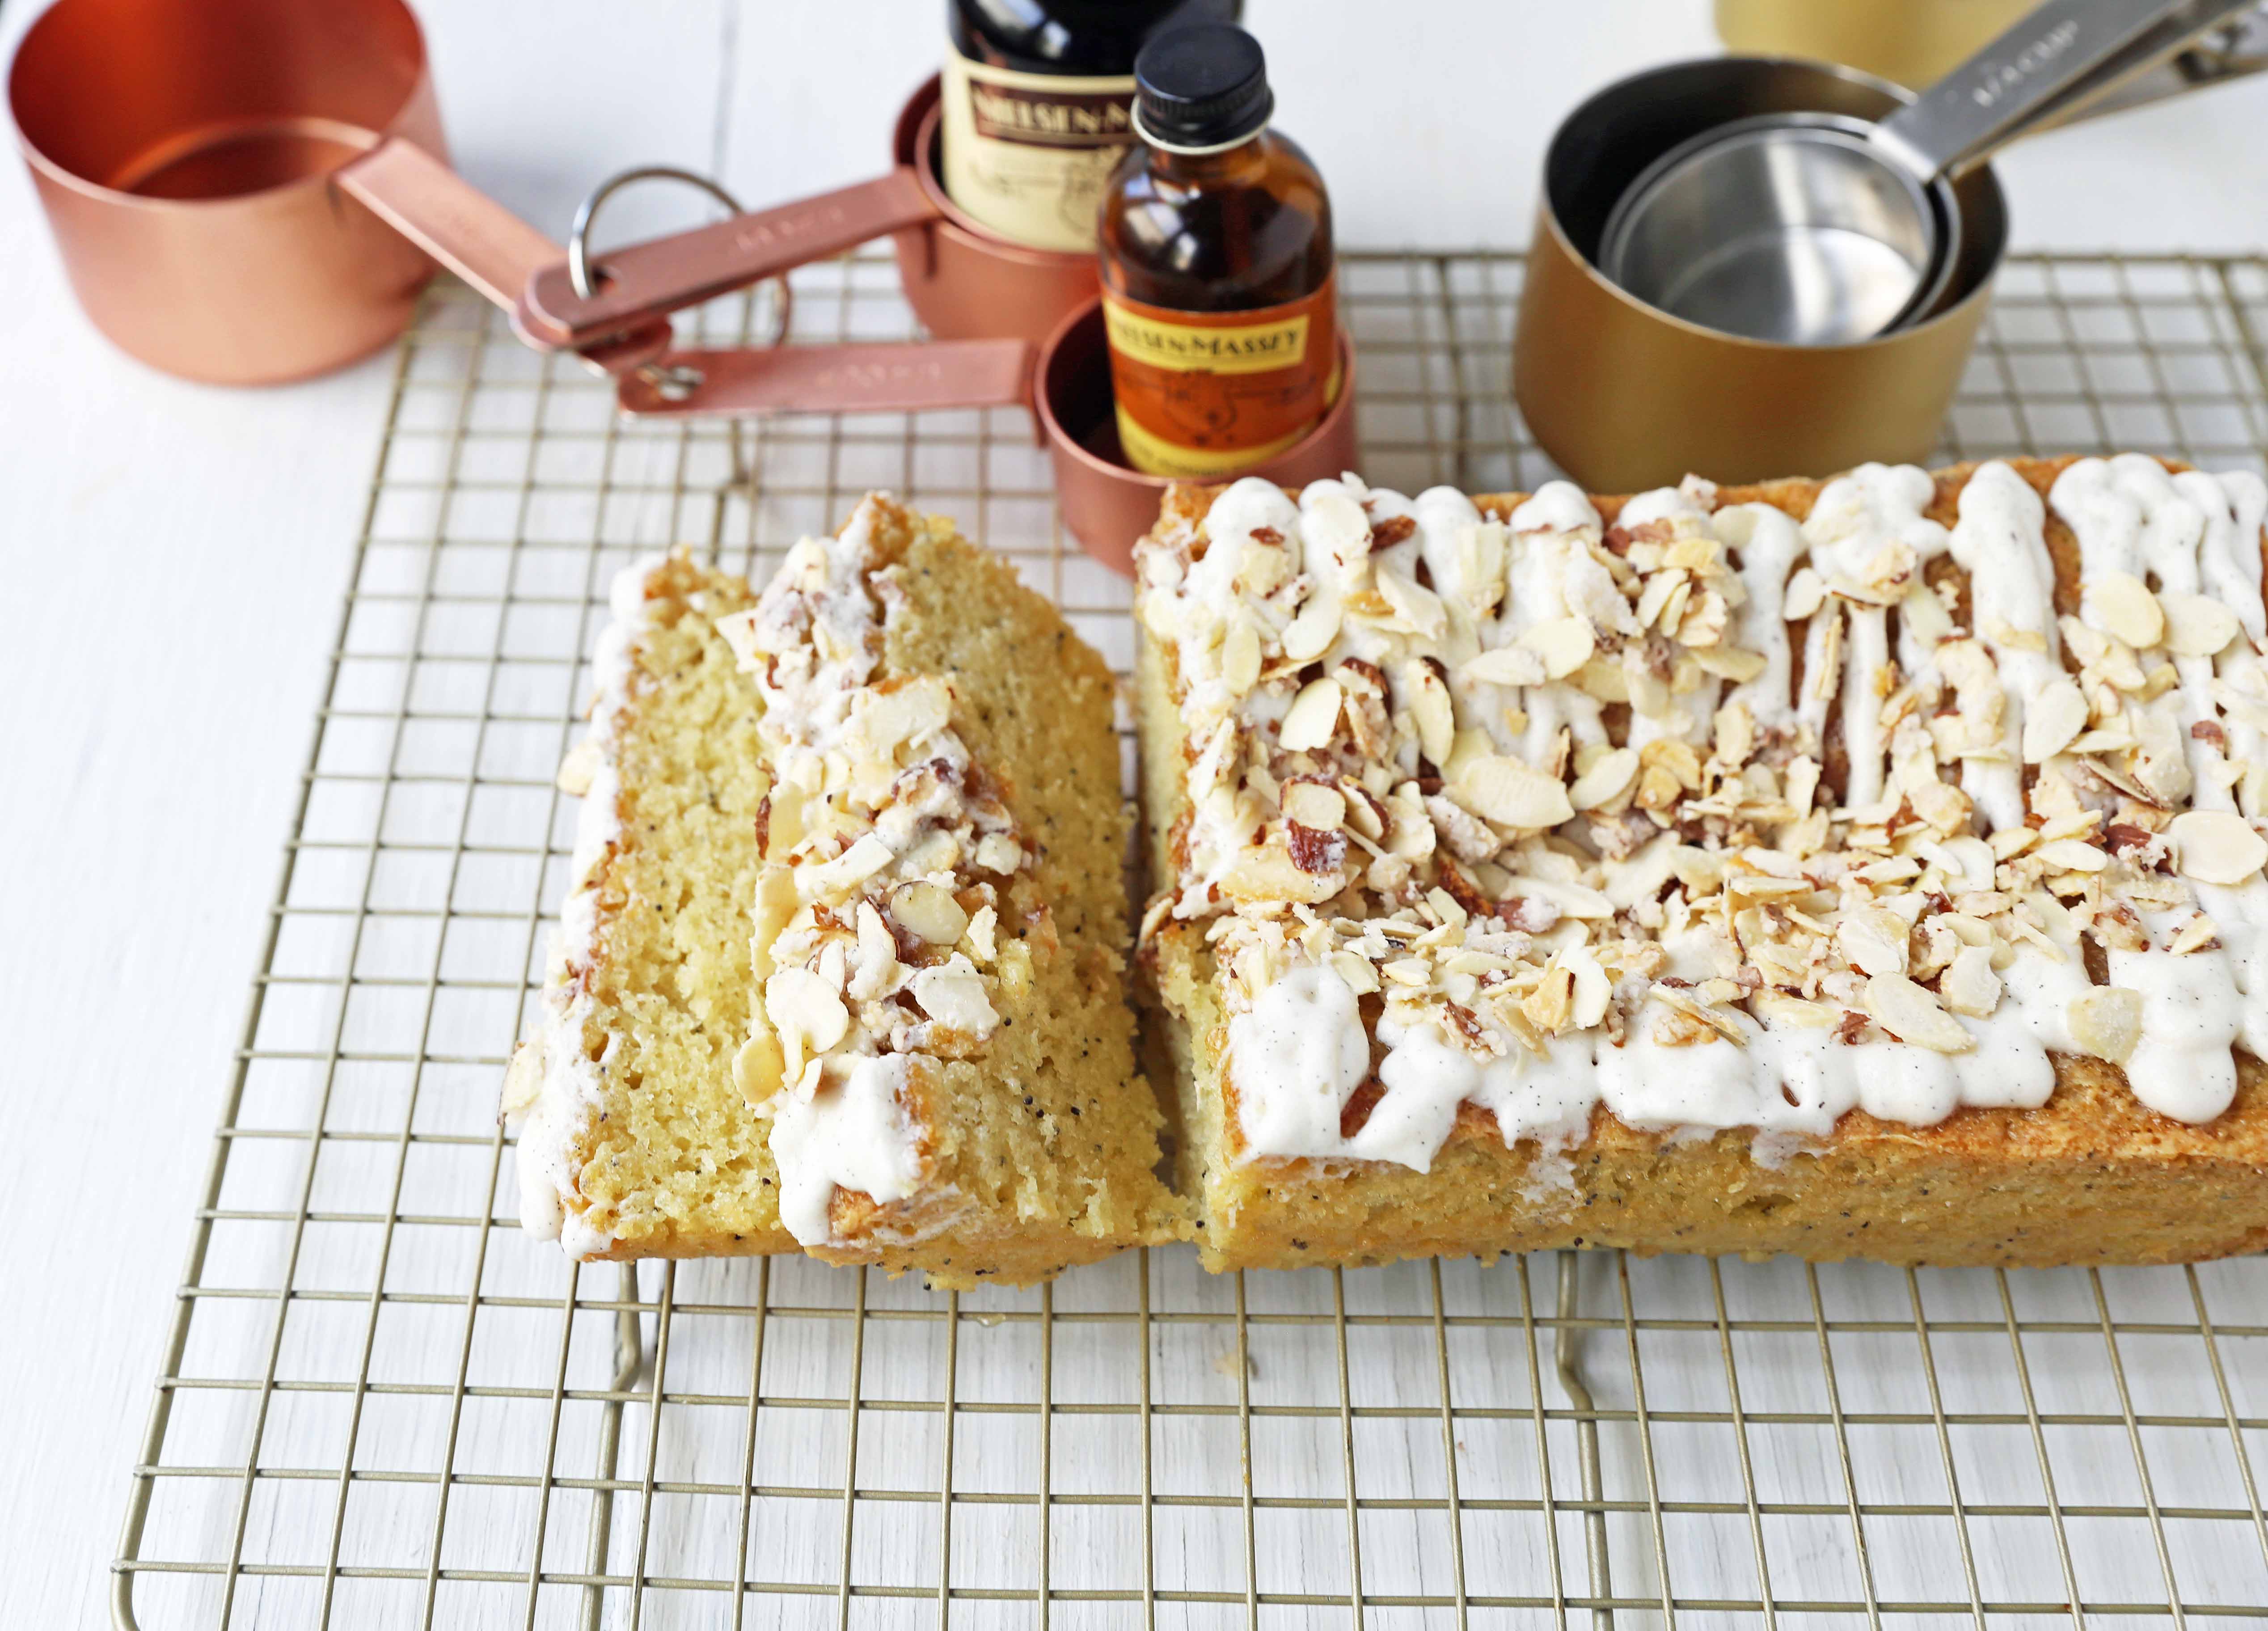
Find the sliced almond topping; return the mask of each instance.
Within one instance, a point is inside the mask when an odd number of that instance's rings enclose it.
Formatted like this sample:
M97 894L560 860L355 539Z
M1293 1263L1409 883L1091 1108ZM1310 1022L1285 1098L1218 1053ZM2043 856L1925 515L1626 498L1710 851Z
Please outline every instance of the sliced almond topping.
M1755 994L1750 1004L1758 1016L1772 1026L1819 1030L1833 1030L1841 1020L1841 1011L1830 1005L1792 997L1767 990Z
M1380 801L1358 782L1344 779L1338 786L1345 797L1345 824L1364 838L1375 842L1383 838L1385 832L1385 812Z
M2268 844L2246 819L2233 811L2191 810L2174 816L2166 831L2174 846L2176 867L2183 875L2210 884L2235 885L2245 882L2268 863Z
M1301 902L1319 904L1341 890L1344 880L1338 870L1311 874L1299 866L1285 843L1272 843L1264 847L1248 848L1238 853L1224 870L1219 881L1222 894L1232 900L1262 902ZM1430 841L1432 830L1428 825L1425 835Z
M1912 788L1907 795L1917 814L1940 835L1951 836L1965 829L1971 808L1971 801L1958 788L1933 778Z
M838 994L828 981L807 969L792 966L775 972L765 984L764 1011L782 1039L786 1056L786 1074L799 1075L806 1057L822 1053L840 1042L848 1030L849 1013Z
M1755 727L1753 715L1744 704L1733 701L1717 710L1713 722L1714 757L1727 769L1736 770L1745 764L1754 749Z
M1798 569L1788 579L1783 600L1782 616L1792 623L1807 619L1818 610L1825 598L1825 585L1818 572L1808 565Z
M1590 810L1609 802L1633 786L1641 767L1638 751L1624 747L1612 749L1600 756L1567 791L1567 799L1572 811Z
M2070 747L2084 730L2088 721L2088 707L2076 683L2066 676L2052 678L2027 705L2023 722L2022 753L2025 763L2038 764Z
M948 684L940 678L922 675L885 690L872 688L860 692L854 702L852 715L854 727L876 754L888 756L902 744L916 742L948 727L953 697Z
M1603 703L1626 703L1631 700L1628 671L1617 658L1595 657L1573 676L1573 683L1588 695Z
M1386 842L1390 853L1407 860L1416 860L1432 853L1435 845L1435 824L1415 782L1403 782L1393 789L1387 799L1388 829Z
M943 965L920 969L910 982L915 1000L926 1015L951 1030L978 1037L985 1037L998 1023L998 1016L989 1000L982 977L966 957L957 953Z
M1571 970L1556 963L1545 970L1543 979L1521 1004L1522 1013L1540 1031L1552 1035L1564 1028L1572 1015L1575 977Z
M1984 945L1964 944L1940 978L1940 994L1944 1006L1955 1013L1979 1018L1990 1015L1998 1005L2002 993L2002 982L1992 967L1990 948Z
M996 939L997 916L994 906L987 904L980 907L970 919L965 934L965 942L971 948L976 962L988 964L995 959L997 953Z
M1005 834L990 833L980 839L976 847L973 862L978 869L1006 875L1015 873L1022 865L1023 854L1020 845Z
M1557 963L1572 974L1573 981L1571 1000L1571 1015L1576 1027L1589 1028L1602 1022L1611 993L1612 981L1590 948L1580 945L1568 947L1557 955Z
M2040 845L2033 852L2052 869L2084 873L2100 872L2107 866L2109 858L2103 851L2076 838L2065 838ZM2268 852L2268 845L2264 845L2264 852Z
M1836 940L1838 948L1853 967L1868 975L1904 975L1907 970L1907 926L1904 919L1881 908L1859 908L1847 914L1837 926Z
M1336 787L1315 781L1300 780L1289 783L1284 789L1282 807L1286 816L1301 826L1322 832L1336 831L1344 823L1347 809L1346 797Z
M1589 661L1595 649L1595 638L1590 623L1579 616L1545 621L1527 630L1519 636L1518 644L1535 653L1542 661L1547 679L1559 679L1573 673Z
M1513 758L1488 754L1476 754L1463 766L1452 789L1467 807L1489 820L1518 829L1545 830L1571 819L1574 812L1565 788L1555 779L1543 775Z
M1369 959L1351 950L1343 949L1332 953L1329 960L1331 968L1357 996L1376 993L1381 987L1377 970Z
M2213 919L2200 911L2193 916L2174 936L2169 943L2168 950L2176 955L2186 955L2203 948L2213 942L2217 934L2217 926Z
M733 1078L747 1103L758 1106L774 1096L785 1086L784 1057L778 1037L767 1029L754 1031L735 1052L732 1066Z
M1548 678L1543 659L1536 652L1523 645L1506 646L1482 653L1459 668L1460 679L1515 686L1543 684Z
M755 632L758 612L754 607L717 618L714 627L734 653L741 670L751 670L760 666L763 653Z
M2125 572L2108 572L2082 585L2082 615L2088 623L2106 630L2139 652L2156 645L2165 632L2165 617L2157 600L2140 579Z
M1311 594L1283 633L1281 644L1285 658L1302 664L1322 656L1338 635L1343 623L1343 609L1339 598L1327 587L1319 587Z
M862 836L836 859L819 865L796 868L795 878L799 891L806 900L833 900L840 897L892 863L895 857L886 842L870 832Z
M2074 1044L2085 1053L2123 1066L2140 1040L2143 1000L2139 991L2120 987L2093 987L2071 998L2066 1007L2067 1022Z
M1987 839L1997 860L2004 861L2010 860L2033 846L2038 838L2038 830L2027 826L2012 826L1995 830Z
M949 890L933 882L917 881L902 885L891 897L890 913L899 925L929 944L950 946L958 941L968 924L968 915Z
M1688 610L1694 600L1694 586L1689 579L1677 584L1669 595L1660 613L1658 626L1662 633L1674 635L1683 625Z
M536 1103L540 1097L545 1076L546 1059L544 1045L540 1038L532 1037L519 1044L510 1059L500 1105L506 1115L516 1119Z
M1899 605L1900 618L1905 629L1927 650L1952 636L1955 627L1945 605L1927 582L1918 577L1911 582Z
M856 912L859 967L848 984L848 994L859 1000L879 1000L890 995L898 986L903 966L897 961L895 939L872 903L861 900Z
M576 744L563 758L556 772L556 784L559 791L568 796L580 798L586 794L593 779L603 764L603 755L595 741L586 737Z
M1635 609L1640 629L1650 627L1668 610L1673 595L1689 585L1689 575L1683 569L1673 568L1658 572L1647 578Z
M1457 534L1455 547L1460 583L1468 605L1476 616L1487 616L1500 601L1504 594L1509 531L1502 522L1484 520L1462 528Z
M1787 803L1800 813L1809 813L1820 783L1822 772L1821 764L1809 755L1798 756L1789 766L1785 785L1785 797Z
M2236 615L2222 603L2205 595L2183 593L2161 593L2157 598L2166 621L2164 645L2177 655L2206 657L2216 655L2235 638L2240 628Z
M1257 681L1262 667L1262 645L1257 630L1248 621L1240 617L1230 629L1223 645L1222 661L1223 680L1232 697L1243 697Z
M1447 612L1439 596L1406 575L1400 568L1381 558L1376 565L1374 577L1379 589L1393 609L1394 616L1410 630L1429 639L1438 639L1447 628Z
M1766 668L1766 659L1759 653L1719 644L1697 649L1692 653L1693 659L1704 673L1739 683L1745 683L1757 677Z
M1822 701L1832 701L1837 694L1842 680L1845 620L1839 603L1826 609L1824 631L1820 641L1818 667L1806 680L1806 693Z
M2048 648L2046 636L2043 630L2020 628L1998 616L1987 620L1983 633L1997 646L2006 650L2025 650L2045 653Z
M1371 547L1370 520L1359 505L1344 491L1324 490L1302 505L1300 531L1310 551L1319 551L1343 571L1366 559Z
M1634 712L1649 718L1660 719L1669 715L1673 694L1669 684L1647 665L1643 651L1633 644L1624 648L1622 667L1630 705Z
M1937 999L1926 988L1898 973L1874 974L1867 982L1864 993L1867 1011L1880 1027L1903 1042L1947 1054L1971 1052L1977 1044L1973 1035L1940 1006Z
M1325 746L1335 734L1344 694L1337 681L1327 677L1311 682L1300 690L1281 725L1279 742L1286 751L1308 751Z
M1447 762L1454 749L1455 727L1453 703L1446 685L1430 663L1414 661L1403 668L1403 685L1418 736L1421 750L1437 767Z
M1690 744L1675 738L1659 737L1646 743L1640 750L1641 763L1648 768L1660 766L1671 775L1680 788L1686 792L1698 792L1702 785L1702 764L1698 755Z

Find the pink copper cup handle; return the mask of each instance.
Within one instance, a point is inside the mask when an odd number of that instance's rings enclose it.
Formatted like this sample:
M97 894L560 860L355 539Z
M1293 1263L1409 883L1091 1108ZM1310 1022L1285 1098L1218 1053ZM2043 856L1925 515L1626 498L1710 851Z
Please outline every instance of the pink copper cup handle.
M393 228L462 278L490 300L510 311L530 275L558 259L563 251L544 235L465 182L446 163L410 142L390 138L335 172L334 180L342 189L358 199Z
M617 401L624 411L653 417L688 417L775 412L877 412L1025 405L1030 399L1034 348L1020 340L965 341L674 351L660 359L657 367L621 376Z
M538 271L559 265L563 253L560 246L465 181L444 162L411 142L391 137L339 169L332 177L340 188L360 201L388 225L460 277L486 299L507 312L515 312L521 292ZM668 348L671 336L666 321L647 321L615 326L579 349L585 361L608 373L621 374L649 365ZM542 349L559 349L548 337L523 333L521 336Z
M556 258L534 269L518 296L517 322L523 334L543 345L571 347L785 272L879 237L936 218L939 212L910 169L902 167L867 182L608 252L589 294L578 294L569 268Z

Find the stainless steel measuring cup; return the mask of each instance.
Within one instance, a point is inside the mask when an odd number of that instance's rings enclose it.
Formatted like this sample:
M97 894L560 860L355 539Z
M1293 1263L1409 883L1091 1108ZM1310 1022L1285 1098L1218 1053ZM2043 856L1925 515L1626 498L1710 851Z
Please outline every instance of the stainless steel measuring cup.
M1842 345L1894 329L1940 308L1961 262L1961 214L1949 182L2021 134L2062 121L2250 10L2257 0L2048 0L1901 111L1877 121L1825 112L1778 112L1707 129L1661 155L1624 191L1609 216L1601 241L1600 267L1624 289L1666 312L1724 332L1800 345ZM2268 60L2235 57L2224 48L2216 70L2196 67L2175 90L2268 66Z

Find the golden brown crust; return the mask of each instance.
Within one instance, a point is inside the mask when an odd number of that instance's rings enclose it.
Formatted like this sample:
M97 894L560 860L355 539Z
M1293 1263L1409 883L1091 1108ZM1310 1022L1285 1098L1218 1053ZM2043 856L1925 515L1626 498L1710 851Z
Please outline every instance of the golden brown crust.
M2032 1266L2197 1261L2268 1248L2268 1066L2239 1053L2240 1089L2230 1109L2210 1125L2190 1126L2144 1107L2115 1066L2058 1055L2054 1096L2038 1110L1964 1109L1936 1126L1910 1127L1852 1111L1826 1142L1770 1166L1754 1159L1745 1130L1690 1141L1630 1128L1602 1109L1563 1165L1526 1141L1507 1148L1491 1117L1467 1103L1429 1174L1380 1162L1246 1160L1232 1094L1219 1070L1225 1021L1201 924L1167 926L1145 948L1143 992L1165 1029L1182 1098L1181 1187L1198 1204L1204 1262L1218 1270L1580 1246L1874 1259L1914 1264ZM1170 695L1171 650L1145 649L1140 706L1153 857L1179 813L1177 717ZM1764 502L1803 519L1825 483L1788 480L1719 490L1719 503ZM2063 605L2076 599L2077 542L2051 512L2047 535ZM1161 506L1161 528L1196 525L1217 489L1175 486ZM1950 526L1972 464L1939 472L1932 517ZM2043 497L2072 458L2007 461ZM1476 496L1483 512L1506 518L1527 494ZM1625 499L1593 500L1610 522Z

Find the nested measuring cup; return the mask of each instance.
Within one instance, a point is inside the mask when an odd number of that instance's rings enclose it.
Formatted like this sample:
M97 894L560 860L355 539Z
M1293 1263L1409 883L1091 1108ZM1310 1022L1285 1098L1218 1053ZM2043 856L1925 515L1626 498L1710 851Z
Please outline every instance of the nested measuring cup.
M1961 260L1944 307L1925 322L1852 344L1808 346L1731 335L1659 309L1607 278L1596 261L1605 218L1620 193L1658 156L1703 131L1756 114L1815 110L1876 119L1906 104L1912 93L1852 70L1781 59L1717 56L1650 69L1598 91L1564 121L1545 154L1541 199L1515 324L1512 386L1528 428L1559 467L1592 491L1628 492L1675 482L1690 471L1727 482L1831 473L1865 461L1911 461L1926 458L1989 306L1989 288L2007 238L2006 204L1989 165L1953 184L1963 225Z
M1757 339L1806 344L1848 344L1888 332L1940 309L1961 262L1962 212L1950 182L2020 136L2060 121L2253 8L2257 0L2047 0L1905 107L1878 119L1820 110L1774 111L1715 126L1661 154L1624 188L1604 227L1597 260L1606 276L1651 305L1702 325ZM2216 79L2245 70L2225 64Z

